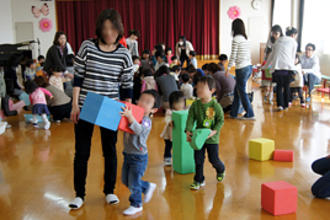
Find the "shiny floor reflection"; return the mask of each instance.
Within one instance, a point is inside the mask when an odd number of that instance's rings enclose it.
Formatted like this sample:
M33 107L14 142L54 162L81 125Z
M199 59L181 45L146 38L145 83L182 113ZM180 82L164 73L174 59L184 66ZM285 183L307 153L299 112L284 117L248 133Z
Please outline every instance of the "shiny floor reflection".
M118 151L118 175L116 192L121 200L120 204L113 206L106 205L102 194L103 176L103 159L100 144L99 130L95 128L87 181L87 193L85 206L80 211L70 212L66 205L74 197L73 188L73 163L74 147L73 126L69 121L61 124L52 124L50 131L38 130L26 125L23 120L23 115L7 119L14 126L0 137L0 219L59 219L63 220L78 219L146 219L150 220L171 219L307 219L329 219L330 201L313 198L309 188L318 176L311 171L310 166L313 160L330 153L330 103L326 97L323 103L319 97L315 97L314 104L306 109L302 109L297 105L286 111L280 113L274 112L271 106L262 104L260 92L257 92L254 105L257 118L257 122L247 122L237 121L226 118L220 139L220 156L227 168L226 176L222 184L217 183L214 170L207 161L205 166L206 180L206 187L197 192L191 192L188 185L192 182L193 174L181 175L173 172L171 168L163 166L163 142L159 136L163 128L163 119L158 116L153 119L153 129L148 142L150 159L147 171L144 178L150 181L157 183L158 187L151 202L145 205L143 213L133 217L124 217L121 213L128 205L129 190L120 182L120 171L122 163L122 133L119 134ZM274 217L260 209L260 186L264 181L284 180L296 186L298 190L298 208L296 214ZM274 139L278 149L294 149L294 163L284 163L272 161L260 162L252 161L247 158L247 143L249 139L261 136Z

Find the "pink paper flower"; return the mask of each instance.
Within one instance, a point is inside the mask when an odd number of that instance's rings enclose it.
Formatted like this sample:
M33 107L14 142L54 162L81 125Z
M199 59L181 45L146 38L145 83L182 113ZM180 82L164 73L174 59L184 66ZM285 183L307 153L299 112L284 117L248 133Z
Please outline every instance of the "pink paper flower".
M237 6L233 6L229 8L227 12L228 16L229 16L229 18L233 20L239 17L241 13L241 11L239 7Z
M51 30L52 28L52 22L51 20L47 18L44 18L39 21L39 25L40 29L44 32L47 32Z

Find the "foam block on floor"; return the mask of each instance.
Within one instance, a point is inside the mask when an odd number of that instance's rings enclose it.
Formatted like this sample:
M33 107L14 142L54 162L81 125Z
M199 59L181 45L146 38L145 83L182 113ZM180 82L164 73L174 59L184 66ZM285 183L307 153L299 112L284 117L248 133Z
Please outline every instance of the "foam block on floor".
M173 149L173 168L175 172L182 174L193 173L195 170L194 156L194 152L189 143L187 142L186 137L185 131L187 118L188 116L188 111L173 111L172 115L173 127L172 137Z
M23 92L19 95L19 100L25 101L24 102L26 106L28 106L32 103L30 103L29 95L27 93Z
M33 115L31 114L24 114L24 116L26 123L31 123L31 121L33 117ZM37 116L38 123L42 123L43 121L42 117L38 115ZM50 116L48 116L48 120L50 120Z
M264 138L258 138L256 139L251 139L249 142L249 158L252 159L260 161L263 161L272 159L274 150L275 150L275 142L272 140Z
M136 105L126 102L121 102L123 103L131 109L132 109L132 113L134 117L138 123L141 123L144 116L144 109ZM129 127L129 123L127 118L126 117L122 117L120 121L118 129L123 131L126 132L133 134L134 133Z
M93 93L89 92L86 97L85 101L80 114L80 119L91 123L99 126L105 128L115 131L118 130L119 122L120 124L121 117L120 113L125 104L119 102L110 98L106 97Z
M264 210L274 215L281 215L294 213L296 212L297 204L297 191L296 187L286 182L282 181L278 181L276 182L271 182L263 183L261 187L261 205Z
M211 130L209 129L204 128L200 129L197 129L193 131L192 140L190 143L190 145L194 150L198 150L202 149L202 148L204 144L211 132Z
M293 160L293 151L291 150L276 150L274 151L273 160L277 161L288 162L292 162Z

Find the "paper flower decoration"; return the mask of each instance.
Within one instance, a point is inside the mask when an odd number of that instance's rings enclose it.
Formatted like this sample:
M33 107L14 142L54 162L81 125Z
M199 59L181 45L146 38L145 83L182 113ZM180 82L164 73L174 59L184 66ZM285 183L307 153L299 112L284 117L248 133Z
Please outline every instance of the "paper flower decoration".
M39 21L39 25L40 29L44 32L47 32L51 30L52 26L52 22L51 20L47 18L44 18Z
M241 11L239 7L237 6L233 6L229 8L227 12L228 16L229 16L229 18L233 20L239 17L241 13Z

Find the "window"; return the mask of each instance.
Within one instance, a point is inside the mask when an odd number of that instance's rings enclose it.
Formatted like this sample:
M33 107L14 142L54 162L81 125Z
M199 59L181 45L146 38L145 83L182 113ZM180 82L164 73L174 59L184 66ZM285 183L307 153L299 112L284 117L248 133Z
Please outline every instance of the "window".
M276 0L274 1L273 16L273 24L271 25L276 25L276 24L280 25L284 34L287 27L291 26L292 16L292 4L291 0Z

